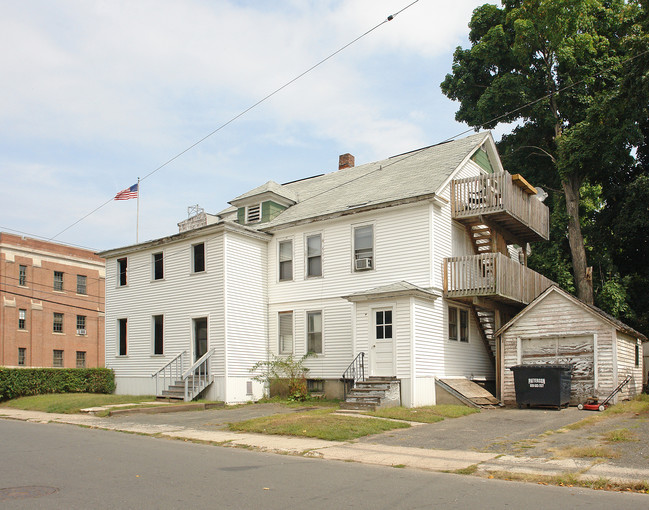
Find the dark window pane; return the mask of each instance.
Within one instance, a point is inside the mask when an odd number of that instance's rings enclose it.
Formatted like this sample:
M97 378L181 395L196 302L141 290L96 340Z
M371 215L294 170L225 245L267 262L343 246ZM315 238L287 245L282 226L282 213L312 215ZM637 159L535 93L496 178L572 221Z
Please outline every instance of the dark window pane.
M392 337L392 326L390 325L386 325L385 328L385 335L384 335L386 339L391 339Z

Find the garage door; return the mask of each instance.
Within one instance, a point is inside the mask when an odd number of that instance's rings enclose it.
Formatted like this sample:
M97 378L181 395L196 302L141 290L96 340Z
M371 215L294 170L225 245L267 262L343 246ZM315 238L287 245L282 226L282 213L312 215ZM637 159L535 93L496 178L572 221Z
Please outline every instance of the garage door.
M571 404L583 402L594 395L594 344L592 336L572 336L570 337L531 338L521 340L520 360L522 364L573 364L571 387Z

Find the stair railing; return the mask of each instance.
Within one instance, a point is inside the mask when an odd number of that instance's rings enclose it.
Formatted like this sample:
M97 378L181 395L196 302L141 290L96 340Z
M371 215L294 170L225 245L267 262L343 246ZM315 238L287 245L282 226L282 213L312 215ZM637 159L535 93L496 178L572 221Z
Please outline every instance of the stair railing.
M216 348L212 348L200 358L187 370L182 375L182 380L184 384L184 401L186 402L190 401L211 383L213 378L210 369L210 360Z
M160 396L159 387L160 379L162 379L162 389L167 389L172 382L172 381L181 379L183 367L183 359L187 352L186 350L177 355L160 369L151 375L155 378L156 392L156 396ZM169 379L169 383L167 383L167 376Z
M346 401L348 383L351 383L351 389L355 386L356 382L360 380L364 382L365 378L364 362L365 352L359 352L359 353L350 364L345 371L342 376L344 399Z

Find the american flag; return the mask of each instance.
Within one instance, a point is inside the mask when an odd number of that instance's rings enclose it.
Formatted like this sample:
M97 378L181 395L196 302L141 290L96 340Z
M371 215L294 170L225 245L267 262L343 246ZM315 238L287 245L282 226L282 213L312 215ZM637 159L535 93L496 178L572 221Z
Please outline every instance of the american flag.
M114 198L114 200L126 200L136 198L138 197L138 184L135 184L130 187L119 192Z

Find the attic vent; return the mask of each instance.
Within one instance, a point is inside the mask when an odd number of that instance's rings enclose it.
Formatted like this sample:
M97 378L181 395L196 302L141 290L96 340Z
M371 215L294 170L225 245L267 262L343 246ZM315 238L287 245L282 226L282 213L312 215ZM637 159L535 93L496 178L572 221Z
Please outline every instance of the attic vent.
M259 222L261 219L260 209L260 205L259 204L255 205L246 207L246 223L250 223Z

